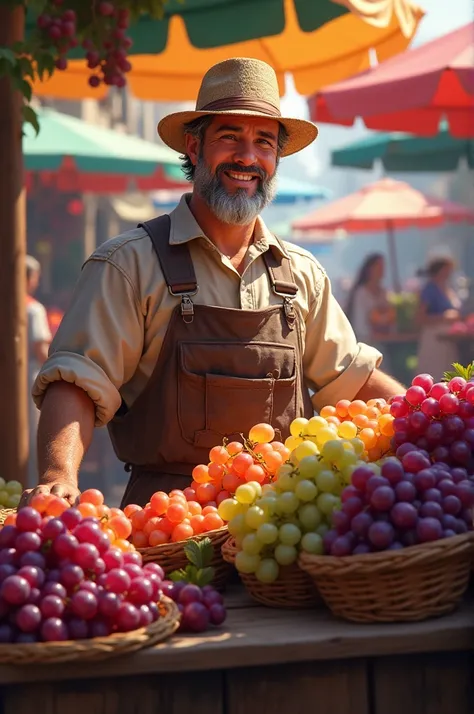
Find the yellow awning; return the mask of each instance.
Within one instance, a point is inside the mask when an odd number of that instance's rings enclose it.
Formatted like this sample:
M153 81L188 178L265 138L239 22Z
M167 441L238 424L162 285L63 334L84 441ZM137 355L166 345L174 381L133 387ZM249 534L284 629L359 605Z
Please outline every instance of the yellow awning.
M300 30L292 0L285 0L286 28L280 35L208 49L198 49L191 46L182 17L176 16L171 17L167 48L159 55L134 55L130 58L133 67L128 76L128 88L137 99L160 101L187 101L196 97L203 75L211 65L231 57L252 57L263 60L272 65L277 73L281 93L284 93L284 73L292 73L296 88L301 95L309 95L321 88L347 78L370 67L370 50L375 51L380 62L403 51L409 44L424 13L409 0L332 0L350 8L352 13L343 15L311 33ZM91 88L87 82L91 72L83 60L70 61L67 71L56 71L51 79L34 84L34 93L38 96L66 99L101 98L108 92L108 87Z

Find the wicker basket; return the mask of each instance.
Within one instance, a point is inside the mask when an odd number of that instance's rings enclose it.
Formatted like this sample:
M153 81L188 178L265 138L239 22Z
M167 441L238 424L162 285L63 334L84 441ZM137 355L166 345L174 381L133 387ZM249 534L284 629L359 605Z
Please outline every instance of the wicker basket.
M262 583L252 574L239 573L240 578L246 589L253 599L268 607L296 609L311 608L321 604L321 599L314 584L309 576L295 564L290 566L281 567L279 577L274 583L268 584ZM230 536L222 546L223 559L234 565L236 555L238 551L234 538Z
M15 508L6 508L4 509L0 509L0 526L2 526L8 516L14 513L16 513L17 509Z
M299 564L313 579L327 605L335 615L355 622L391 622L418 621L445 614L455 609L467 589L474 551L474 531L464 534L399 550L342 557L318 556L302 553L299 558Z
M158 563L163 569L167 575L176 570L186 567L189 563L184 551L185 540L174 543L168 543L152 547L137 549L141 554L143 559L143 563L152 562ZM215 576L212 584L218 589L223 589L231 576L232 570L228 563L224 561L221 551L221 546L228 537L228 528L225 526L222 528L195 536L193 540L199 540L207 537L211 540L214 550L213 558L210 565L215 568Z
M21 665L61 663L72 661L98 661L130 653L154 645L167 639L179 628L180 614L177 606L170 598L163 597L159 604L161 613L160 618L148 627L124 633L115 633L109 636L83 640L73 640L58 642L23 644L0 644L0 664Z

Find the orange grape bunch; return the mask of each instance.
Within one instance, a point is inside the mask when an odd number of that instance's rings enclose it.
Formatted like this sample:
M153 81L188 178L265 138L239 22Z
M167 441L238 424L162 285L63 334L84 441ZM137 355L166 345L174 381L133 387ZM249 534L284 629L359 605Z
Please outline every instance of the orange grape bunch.
M393 426L394 417L390 413L390 406L383 398L371 399L366 402L358 399L352 401L348 400L339 400L335 406L326 406L321 409L320 414L329 424L333 424L337 429L338 436L346 439L359 438L364 444L365 455L369 461L374 462L391 453L391 439L394 433Z
M249 432L248 439L243 438L243 444L239 441L228 442L224 440L223 444L215 446L209 451L209 464L200 464L195 467L192 474L193 480L190 488L194 490L197 502L214 501L217 506L224 500L233 495L238 487L244 483L255 481L263 485L272 482L280 466L288 460L290 451L285 445L275 439L275 432L272 426L266 423L261 423L253 426Z
M143 508L135 504L130 504L125 507L124 514L129 520L131 528L131 541L136 548L142 548L158 546L170 542L179 542L207 532L215 530L224 526L224 522L218 514L215 501L204 505L197 501L194 489L188 488L183 491L176 489L167 494L163 491L157 491L152 495L148 504Z

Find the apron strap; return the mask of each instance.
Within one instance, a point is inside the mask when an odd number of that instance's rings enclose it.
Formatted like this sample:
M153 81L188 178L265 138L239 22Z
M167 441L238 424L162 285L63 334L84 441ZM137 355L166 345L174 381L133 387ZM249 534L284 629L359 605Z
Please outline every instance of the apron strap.
M298 289L293 277L290 261L287 257L283 255L274 247L262 254L271 282L273 291L278 295L288 298L293 298L296 296Z
M147 233L152 241L153 247L157 255L170 293L175 296L191 295L197 292L198 286L193 265L188 246L186 243L170 245L169 240L171 222L169 215L163 215L139 224Z

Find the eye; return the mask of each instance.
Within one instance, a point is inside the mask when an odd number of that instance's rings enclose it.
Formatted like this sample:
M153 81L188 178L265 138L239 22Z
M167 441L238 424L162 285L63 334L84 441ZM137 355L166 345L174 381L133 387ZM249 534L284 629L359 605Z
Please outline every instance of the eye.
M274 149L274 144L273 142L269 140L264 138L260 138L259 140L258 138L258 143L263 144L265 144L266 147Z

